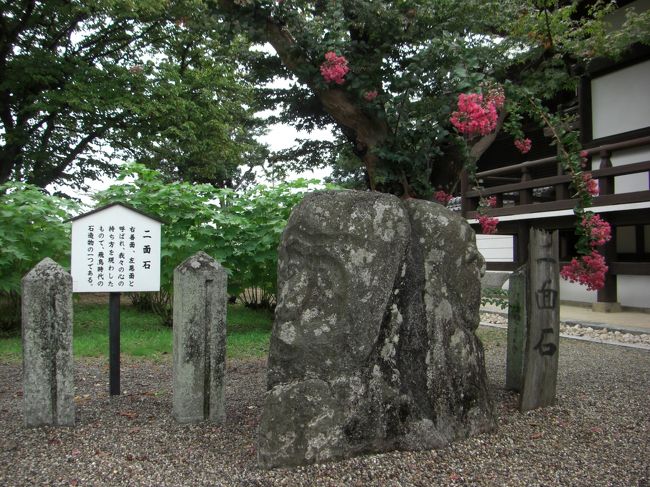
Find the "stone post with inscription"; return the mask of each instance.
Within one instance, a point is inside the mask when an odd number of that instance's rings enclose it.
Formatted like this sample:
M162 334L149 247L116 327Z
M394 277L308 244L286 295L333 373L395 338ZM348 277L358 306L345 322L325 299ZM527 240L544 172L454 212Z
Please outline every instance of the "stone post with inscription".
M45 258L22 279L22 332L23 354L24 420L26 426L52 425L57 426L73 426L75 422L72 341L72 277L68 272L51 259Z
M174 272L173 335L173 417L182 424L204 421L220 422L225 418L224 397L224 383L226 330L227 274L221 265L204 252L199 252L178 266Z
M524 377L520 398L520 411L524 411L555 404L558 364L560 299L559 292L558 231L549 232L533 228L530 231L529 268L527 300L528 332L526 343Z

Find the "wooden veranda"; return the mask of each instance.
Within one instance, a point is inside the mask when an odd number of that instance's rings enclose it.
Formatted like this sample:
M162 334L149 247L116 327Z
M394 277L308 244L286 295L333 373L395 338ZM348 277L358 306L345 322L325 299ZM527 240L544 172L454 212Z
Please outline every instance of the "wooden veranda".
M547 157L540 159L479 172L475 175L481 189L470 188L470 179L465 171L461 176L461 212L475 229L479 229L477 207L480 198L494 196L497 202L496 207L488 209L486 214L499 218L498 234L513 235L513 259L509 262L488 262L488 270L512 271L528 259L528 237L531 226L540 228L560 230L560 257L562 264L571 260L574 237L572 230L575 219L572 210L575 205L570 192L570 176L565 174L557 157ZM650 190L626 192L615 192L614 177L635 174L649 182L650 160L621 165L612 165L612 157L616 152L650 148L650 135L619 142L586 148L592 159L592 177L599 183L599 196L594 198L592 211L599 213L612 227L612 240L600 249L608 262L609 270L604 288L598 292L598 302L617 303L616 276L620 274L650 276L650 256L645 250L647 236L643 226L650 224ZM621 226L633 226L635 230L635 253L617 253L616 228Z

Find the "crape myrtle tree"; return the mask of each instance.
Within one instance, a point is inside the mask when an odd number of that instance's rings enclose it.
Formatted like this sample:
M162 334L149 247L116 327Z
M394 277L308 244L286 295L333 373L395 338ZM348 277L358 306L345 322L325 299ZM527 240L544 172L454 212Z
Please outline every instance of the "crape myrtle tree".
M317 1L287 0L220 0L215 11L228 26L251 35L254 41L270 43L275 52L259 59L256 67L262 80L281 75L292 80L290 89L269 90L266 97L269 107L283 107L280 119L307 130L333 124L339 129L339 139L333 143L307 143L304 149L291 150L291 157L303 155L302 162L308 166L330 161L351 169L353 155L365 172L367 187L417 197L430 197L434 188L455 180L467 159L477 160L504 126L516 136L521 115L534 110L529 102L541 104L564 92L574 92L577 82L576 71L594 56L615 53L637 37L647 40L647 15L632 17L624 37L620 32L608 34L602 17L616 6L593 1L591 7L579 6L580 2L452 0L339 0ZM450 123L461 93L478 93L487 105L502 95L491 131L461 132Z
M437 189L452 191L464 166L471 173L476 162L503 129L513 135L521 152L530 151L530 141L524 138L521 121L528 118L550 129L564 166L573 177L573 187L578 198L578 225L582 230L579 252L589 256L604 233L598 221L598 235L592 235L591 216L584 211L593 195L588 178L584 177L577 135L567 130L570 121L555 109L554 100L575 94L579 71L595 56L616 55L632 42L648 42L649 31L648 14L630 15L622 28L612 32L603 18L617 6L610 2L481 0L320 0L218 0L213 12L236 32L246 32L256 42L270 44L276 53L261 56L255 67L263 80L278 76L291 79L290 89L270 90L265 96L270 105L283 107L279 119L308 130L334 123L339 132L336 142L308 142L284 154L293 169L332 163L340 176L363 177L362 186L407 197L432 198ZM494 230L495 221L483 216L484 229ZM585 273L594 266L584 264ZM281 153L274 162L283 161Z
M239 163L259 160L261 147L252 140L256 129L252 114L254 108L249 87L240 79L242 73L233 62L239 43L234 38L224 38L224 49L213 40L222 33L212 24L203 0L139 0L135 2L118 0L0 0L0 183L12 180L44 187L52 183L83 188L85 178L98 179L105 174L115 174L115 159L136 158L152 166L159 166L170 178L198 180L221 186L236 185Z

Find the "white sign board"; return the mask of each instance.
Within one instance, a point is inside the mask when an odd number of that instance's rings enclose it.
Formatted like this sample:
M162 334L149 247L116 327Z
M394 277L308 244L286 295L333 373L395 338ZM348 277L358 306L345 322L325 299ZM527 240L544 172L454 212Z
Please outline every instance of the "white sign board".
M114 204L72 219L71 271L74 292L127 292L160 291L160 250L161 222L120 204Z

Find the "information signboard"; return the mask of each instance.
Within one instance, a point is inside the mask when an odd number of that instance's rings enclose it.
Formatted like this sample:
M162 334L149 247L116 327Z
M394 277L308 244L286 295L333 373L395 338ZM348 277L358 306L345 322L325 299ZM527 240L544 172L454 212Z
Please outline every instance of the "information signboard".
M160 290L160 251L161 221L151 217L120 203L115 203L78 216L72 219L71 271L74 292L143 292Z

